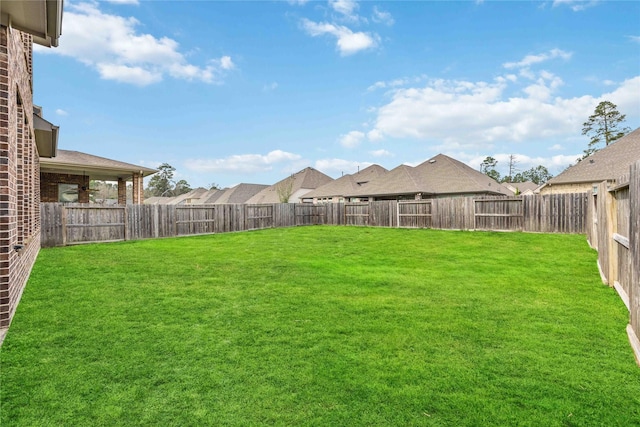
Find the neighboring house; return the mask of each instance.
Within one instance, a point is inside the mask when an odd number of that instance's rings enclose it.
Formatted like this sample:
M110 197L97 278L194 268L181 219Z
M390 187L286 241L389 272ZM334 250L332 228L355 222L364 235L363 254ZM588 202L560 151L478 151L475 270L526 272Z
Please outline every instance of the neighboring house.
M242 183L233 187L222 190L218 190L214 197L208 199L204 203L213 204L243 204L253 197L261 191L269 187L268 185Z
M41 223L40 218L40 157L56 155L58 129L42 118L40 110L33 105L33 42L45 47L57 46L61 33L62 11L62 0L48 0L14 1L2 0L0 4L0 231L0 342L8 328L40 248Z
M640 127L610 145L600 150L567 169L557 176L551 179L540 188L540 194L582 193L592 191L594 186L604 181L614 185L621 176L629 173L629 166L640 159Z
M208 192L205 188L199 187L188 192L171 198L164 204L173 205L183 205L198 204L198 203L202 196Z
M140 204L144 201L143 186L143 178L157 172L157 170L76 151L58 150L55 158L40 158L40 193L42 202L67 202L90 203L90 180L112 181L118 183L118 204L127 204L126 188L127 181L133 181L133 204Z
M527 182L509 183L502 183L502 185L512 192L514 196L515 195L533 195L540 186L532 181L525 181Z
M415 200L442 197L475 196L500 196L513 194L509 190L486 175L446 155L440 154L415 167L403 165L397 167L382 176L371 181L359 191L355 191L346 195L351 200Z
M286 178L275 184L264 189L249 199L246 203L251 204L264 204L281 203L283 197L288 196L288 203L298 203L302 201L302 196L311 191L333 180L332 178L313 168L308 167Z
M213 189L207 190L203 188L198 188L187 193L173 197L151 197L143 203L148 204L189 205L222 204L241 204L264 188L268 187L267 185L251 184L239 184L231 188L223 189Z
M223 195L226 189L222 190L223 189L212 189L208 190L203 194L201 196L197 201L194 201L195 204L212 204Z
M344 175L337 179L329 182L303 195L303 201L311 201L315 204L320 203L337 203L345 201L345 195L359 191L371 181L386 174L388 170L378 165L374 164L356 173Z

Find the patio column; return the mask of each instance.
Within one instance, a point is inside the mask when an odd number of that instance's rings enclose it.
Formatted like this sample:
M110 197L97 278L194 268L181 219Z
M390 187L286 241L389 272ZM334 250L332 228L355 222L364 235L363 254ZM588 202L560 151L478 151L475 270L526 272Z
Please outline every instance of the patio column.
M125 205L126 203L126 182L123 178L118 178L118 204L121 205Z
M143 188L143 173L142 172L138 173L133 173L133 204L143 204L144 199Z

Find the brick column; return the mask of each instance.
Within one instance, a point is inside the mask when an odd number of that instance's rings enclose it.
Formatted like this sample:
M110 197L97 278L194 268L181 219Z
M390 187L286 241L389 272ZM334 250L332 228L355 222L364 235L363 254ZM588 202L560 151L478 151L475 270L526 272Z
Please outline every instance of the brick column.
M126 182L123 178L118 178L118 204L121 205L126 205L126 198L127 200L126 193Z
M144 198L143 177L143 173L133 173L133 204L143 204Z
M78 189L78 203L90 203L90 177L88 176L81 176L81 182Z

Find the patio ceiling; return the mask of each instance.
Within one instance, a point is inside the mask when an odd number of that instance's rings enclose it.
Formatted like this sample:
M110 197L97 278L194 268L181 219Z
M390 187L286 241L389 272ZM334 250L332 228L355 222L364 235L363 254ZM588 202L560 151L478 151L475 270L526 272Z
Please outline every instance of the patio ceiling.
M51 173L89 176L91 180L116 181L120 178L127 181L132 179L133 174L141 174L145 177L157 172L157 170L141 166L118 161L76 151L58 150L56 157L50 158L40 158L40 169L42 173Z

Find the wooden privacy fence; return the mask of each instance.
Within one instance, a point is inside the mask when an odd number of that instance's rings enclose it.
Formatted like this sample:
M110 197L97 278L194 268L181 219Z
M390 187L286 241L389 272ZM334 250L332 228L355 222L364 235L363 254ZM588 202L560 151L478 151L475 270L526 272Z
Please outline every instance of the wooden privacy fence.
M452 229L509 230L539 232L586 233L587 194L562 195L475 199L467 197L406 201L384 201L363 203L307 204L275 204L255 205L237 204L215 205L142 205L110 206L78 204L43 203L41 207L42 217L42 247L48 247L83 243L142 239L242 231L268 228L307 225L333 225Z
M640 365L640 294L640 160L630 167L629 175L618 180L619 184L610 189L605 181L594 188L594 192L590 195L587 232L589 242L598 252L598 265L603 281L616 289L631 314L627 333L637 361Z

